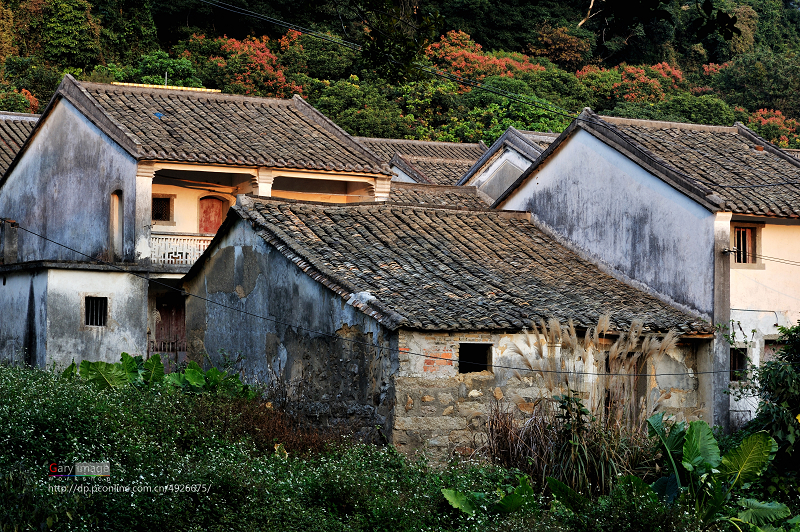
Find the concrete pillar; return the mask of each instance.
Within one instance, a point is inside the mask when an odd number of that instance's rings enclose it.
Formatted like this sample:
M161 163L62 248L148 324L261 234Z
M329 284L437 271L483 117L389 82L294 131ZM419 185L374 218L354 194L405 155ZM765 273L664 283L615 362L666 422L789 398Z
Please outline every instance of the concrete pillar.
M135 261L142 263L150 263L151 254L152 194L152 183L156 169L155 165L151 162L139 162L137 166L134 223Z
M713 393L712 404L712 423L728 431L730 424L730 399L724 392L728 389L729 383L730 359L730 345L724 335L730 334L730 272L731 254L723 252L730 247L730 225L732 216L732 212L716 212L714 223L714 285L713 289L714 299L713 324L718 327L714 340L712 368L715 372L711 381Z
M272 185L274 181L274 175L272 169L263 167L259 167L253 181L253 194L263 197L270 197Z

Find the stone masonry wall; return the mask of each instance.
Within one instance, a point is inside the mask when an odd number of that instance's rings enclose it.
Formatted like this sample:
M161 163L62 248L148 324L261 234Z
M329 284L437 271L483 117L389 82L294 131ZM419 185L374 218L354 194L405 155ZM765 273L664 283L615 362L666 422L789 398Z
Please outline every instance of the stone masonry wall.
M521 357L508 351L509 341L522 345L523 336L519 334L475 333L449 333L399 330L399 369L395 377L395 402L392 441L401 452L412 454L423 451L435 458L444 458L454 451L465 453L485 443L483 431L489 413L494 406L510 412L521 419L533 412L533 402L537 399L554 395L544 385L543 379L529 371L515 371L509 368L526 368ZM640 396L644 395L649 405L681 419L697 419L706 417L706 408L698 396L697 356L707 356L707 341L686 341L659 357L655 357L641 369L650 376L640 379ZM459 373L459 343L491 343L491 371ZM596 383L595 377L585 375L582 389L588 393ZM597 372L590 361L583 370L587 372ZM659 375L663 373L675 373L683 375Z

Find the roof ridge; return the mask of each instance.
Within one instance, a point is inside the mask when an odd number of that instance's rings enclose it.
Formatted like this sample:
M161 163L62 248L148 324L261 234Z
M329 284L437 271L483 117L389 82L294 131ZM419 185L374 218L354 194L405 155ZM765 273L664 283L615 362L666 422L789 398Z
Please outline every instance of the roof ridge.
M91 82L77 82L83 87L87 89L96 89L115 92L127 92L145 94L153 94L157 92L160 95L176 95L184 98L201 100L208 99L235 101L250 101L254 103L280 103L287 106L292 106L292 98L282 98L240 95L219 92L201 91L195 91L183 89L173 89L156 86L130 85L120 85Z
M0 111L0 120L7 121L38 121L41 115L39 114L24 113L5 111Z
M631 126L635 126L656 129L679 129L695 131L725 133L738 134L739 132L736 126L725 126L666 121L661 121L645 119L636 119L595 114L599 118L614 125Z
M480 143L465 143L441 141L432 141L412 139L388 139L373 137L364 137L354 136L353 138L359 141L385 142L391 144L424 144L429 145L452 146L475 147L482 148Z

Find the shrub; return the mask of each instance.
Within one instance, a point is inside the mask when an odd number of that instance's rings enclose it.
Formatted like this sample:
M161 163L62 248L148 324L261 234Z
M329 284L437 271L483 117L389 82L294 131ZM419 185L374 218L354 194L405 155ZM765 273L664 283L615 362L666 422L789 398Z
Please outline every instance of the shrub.
M663 102L653 103L619 102L609 114L622 117L669 121L731 126L735 120L735 113L726 103L715 96L709 95L696 96L684 93L680 93Z

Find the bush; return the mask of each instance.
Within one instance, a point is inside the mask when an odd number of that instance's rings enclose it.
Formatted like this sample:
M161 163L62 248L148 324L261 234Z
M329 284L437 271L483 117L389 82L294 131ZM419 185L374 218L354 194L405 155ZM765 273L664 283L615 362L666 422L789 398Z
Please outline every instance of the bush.
M687 93L682 93L662 102L655 103L637 102L620 102L609 113L610 115L631 118L705 124L731 126L735 120L734 112L725 102L714 96L710 95L695 96Z

